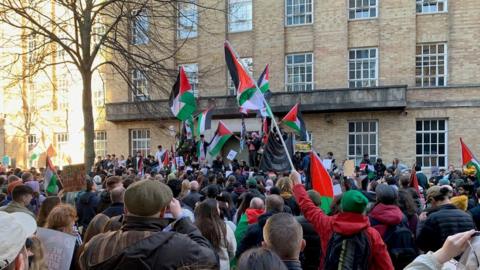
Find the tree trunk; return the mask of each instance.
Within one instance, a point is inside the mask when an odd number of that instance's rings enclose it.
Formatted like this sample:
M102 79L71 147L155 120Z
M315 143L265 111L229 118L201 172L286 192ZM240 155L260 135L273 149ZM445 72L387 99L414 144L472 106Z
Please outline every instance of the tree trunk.
M84 120L84 162L87 170L90 171L94 163L95 156L94 147L94 121L92 107L92 73L89 69L88 71L82 71L83 86L82 101L82 105Z

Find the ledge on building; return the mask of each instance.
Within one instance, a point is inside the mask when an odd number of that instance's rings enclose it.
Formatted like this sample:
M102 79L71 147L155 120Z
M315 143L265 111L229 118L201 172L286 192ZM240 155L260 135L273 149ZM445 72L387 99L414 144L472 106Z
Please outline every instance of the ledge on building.
M404 85L400 86L390 86L348 89L335 89L317 90L305 92L274 92L270 98L269 103L274 113L285 113L289 111L293 105L300 102L302 112L307 113L323 112L360 111L393 110L401 110L405 108L407 104L406 97L407 86ZM173 117L168 104L168 100L154 100L150 101L112 103L106 104L106 119L113 122L128 121L170 119ZM228 118L239 116L238 108L235 96L211 96L198 98L197 104L199 111L213 105L215 107L214 116Z

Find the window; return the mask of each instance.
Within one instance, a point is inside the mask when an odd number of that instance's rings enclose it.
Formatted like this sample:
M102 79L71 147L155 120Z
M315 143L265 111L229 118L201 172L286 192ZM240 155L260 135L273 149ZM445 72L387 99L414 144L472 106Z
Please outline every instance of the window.
M252 30L252 0L229 0L229 21L228 25L229 29L229 32L235 32L248 31Z
M446 12L447 10L447 0L416 0L416 9L417 13L429 13Z
M55 133L55 138L54 136L55 142L54 147L56 151L57 155L55 157L55 163L53 164L63 167L64 164L65 166L65 160L66 162L68 156L67 153L66 154L69 138L69 137L68 133Z
M132 22L132 44L134 45L147 44L149 41L148 33L149 27L149 20L148 15L146 9L142 9L140 10L136 10L132 12L132 17L133 15Z
M68 86L69 88L68 80L64 77L63 77L57 80L57 106L58 110L64 111L68 109L69 107L69 100L68 95L69 97L69 91Z
M423 167L433 167L431 166L445 167L448 161L447 149L448 137L448 133L447 120L441 119L436 119L432 120L416 120L416 163Z
M377 0L349 0L349 19L373 18L377 17Z
M253 58L241 58L240 61L242 61L243 65L247 68L247 72L252 76L253 76ZM236 89L234 84L231 78L230 74L227 69L228 87L228 93L231 95L236 95Z
M362 87L366 87L377 86L378 82L378 57L377 48L367 48L363 49L351 49L349 52L349 88Z
M27 53L28 62L32 64L36 61L37 49L37 38L35 34L31 34L28 36Z
M134 155L139 151L141 152L143 156L150 154L150 130L148 129L132 129L134 130L130 130L131 144L131 154Z
M190 0L190 3L182 2L178 4L178 30L177 34L178 38L182 39L187 38L192 38L197 36L198 13L197 12L197 4L195 0Z
M198 97L198 64L194 63L196 64L186 64L182 65L191 85L193 93L195 97Z
M297 25L310 24L313 22L313 0L286 0L285 16L286 20L286 25L289 26Z
M145 71L143 70L138 69L134 69L133 71L132 69L132 96L134 101L143 101L148 99L148 83Z
M38 143L36 134L30 134L29 136L28 134L27 140L28 146L28 150L29 152L33 150L37 145L37 143Z
M95 131L94 138L94 147L95 155L98 156L105 157L107 153L106 149L107 145L107 136L106 131Z
M370 121L353 121L348 123L348 159L354 159L357 165L361 162L364 154L368 154L372 162L374 162L378 155L378 122L369 120Z
M440 44L425 44L416 46L416 86L422 87L439 86L446 86L447 82L447 45L444 43Z
M99 20L98 19L92 27L92 38L94 43L99 43L101 39L105 33L105 25Z
M313 90L313 53L303 53L301 54L291 54L286 56L286 90L290 92L303 91L308 91Z
M105 91L103 87L97 87L99 88L94 88L93 93L93 102L95 107L103 107L105 104Z

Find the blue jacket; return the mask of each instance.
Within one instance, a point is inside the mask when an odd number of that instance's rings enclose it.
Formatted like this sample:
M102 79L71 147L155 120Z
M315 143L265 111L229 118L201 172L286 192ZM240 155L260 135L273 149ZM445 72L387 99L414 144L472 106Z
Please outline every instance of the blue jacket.
M99 198L96 193L92 192L83 192L78 198L76 204L77 211L78 217L78 225L84 227L85 229L96 214L97 207L99 202Z

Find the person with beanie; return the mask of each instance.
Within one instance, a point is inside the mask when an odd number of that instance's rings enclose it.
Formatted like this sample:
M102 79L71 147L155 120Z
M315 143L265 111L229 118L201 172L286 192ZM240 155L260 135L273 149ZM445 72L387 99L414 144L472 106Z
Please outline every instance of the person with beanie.
M425 252L432 251L434 252L441 248L447 237L458 233L467 231L476 228L471 215L459 209L452 204L449 198L452 191L450 186L432 186L427 191L427 203L430 203L431 207L422 213L419 218L420 221L417 228L417 236L416 241L418 248Z
M218 269L219 261L210 243L192 223L188 217L182 216L182 211L179 201L174 198L172 192L168 186L157 181L143 180L129 186L124 195L125 215L121 229L117 231L103 233L94 237L86 244L79 260L80 268L84 270L89 269L174 269L197 266L199 262L210 269ZM172 219L163 218L168 211L172 214Z
M364 215L368 200L362 193L356 190L350 190L344 193L340 203L342 211L334 216L328 216L319 208L313 203L301 182L299 173L295 171L291 171L290 178L294 184L293 189L293 193L305 217L313 226L320 237L322 254L326 255L321 257L319 269L323 269L325 265L329 243L332 237L337 234L348 236L352 236L361 233L365 233L370 247L368 260L368 269L394 269L386 247L378 231L371 227L369 223L368 217Z

